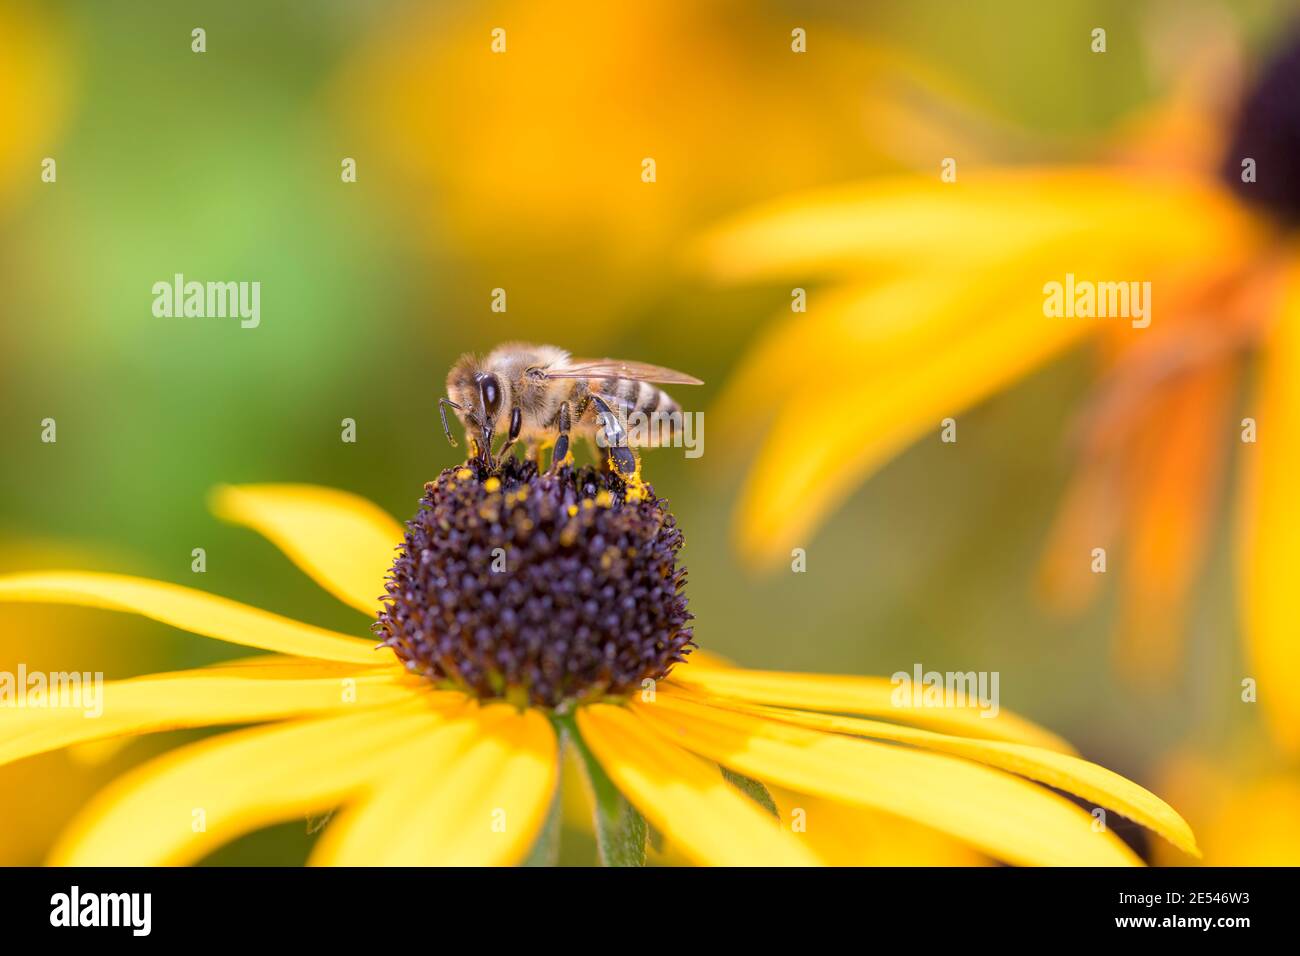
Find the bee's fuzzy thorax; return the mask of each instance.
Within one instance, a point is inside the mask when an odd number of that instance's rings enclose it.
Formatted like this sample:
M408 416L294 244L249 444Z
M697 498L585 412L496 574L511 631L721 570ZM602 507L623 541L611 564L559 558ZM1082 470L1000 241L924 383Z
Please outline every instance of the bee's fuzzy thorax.
M446 471L427 485L418 514L408 522L404 545L389 574L385 604L374 630L410 670L484 698L502 698L539 707L558 708L585 700L624 695L640 688L644 680L662 678L694 645L684 588L686 572L676 561L683 538L671 513L651 489L638 501L618 476L586 467L539 475L534 463L508 458L491 468L477 461Z

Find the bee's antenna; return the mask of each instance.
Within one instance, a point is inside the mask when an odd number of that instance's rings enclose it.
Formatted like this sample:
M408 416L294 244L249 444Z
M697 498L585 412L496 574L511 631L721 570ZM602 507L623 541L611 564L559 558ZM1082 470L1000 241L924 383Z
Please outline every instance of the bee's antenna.
M439 398L439 411L442 427L448 441L453 448L458 447L458 444L451 431L448 422L446 414L446 407L450 406L458 411L462 408L454 402L446 398Z

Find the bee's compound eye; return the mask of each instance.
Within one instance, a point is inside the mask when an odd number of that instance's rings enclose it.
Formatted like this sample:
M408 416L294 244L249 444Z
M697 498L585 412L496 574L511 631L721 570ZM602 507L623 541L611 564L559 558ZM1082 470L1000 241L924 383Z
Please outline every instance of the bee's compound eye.
M500 409L501 395L500 384L496 375L489 373L483 375L479 381L480 391L485 411L490 419L494 419Z

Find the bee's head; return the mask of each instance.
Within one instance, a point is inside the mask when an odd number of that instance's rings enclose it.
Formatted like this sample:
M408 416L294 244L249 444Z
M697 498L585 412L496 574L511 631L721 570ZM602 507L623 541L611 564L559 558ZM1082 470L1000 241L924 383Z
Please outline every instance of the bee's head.
M493 436L504 421L508 404L505 385L497 374L485 368L481 360L472 354L465 354L452 368L447 379L447 395L456 408L456 414L467 432L477 443L481 452L485 453L490 449Z

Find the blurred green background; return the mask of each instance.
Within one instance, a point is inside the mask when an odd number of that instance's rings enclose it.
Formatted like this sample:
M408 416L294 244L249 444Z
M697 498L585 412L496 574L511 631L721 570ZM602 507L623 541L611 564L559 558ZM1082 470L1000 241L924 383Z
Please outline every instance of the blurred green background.
M361 633L366 622L322 593L262 539L211 518L204 498L218 482L307 481L354 490L406 518L428 479L458 459L442 439L434 405L455 356L517 338L684 368L710 384L680 399L705 409L756 333L788 306L789 288L721 288L699 279L683 252L704 227L763 198L906 167L925 130L880 121L902 57L979 116L1059 155L1161 92L1150 37L1152 19L1209 10L1263 48L1285 12L1283 3L988 2L443 3L0 3L0 173L0 569L69 565L139 574L203 588L317 624ZM710 455L711 418L700 460L667 450L647 454L647 476L676 509L685 532L700 645L757 667L883 674L925 667L1000 670L1002 703L1066 735L1090 757L1153 787L1170 752L1219 753L1252 731L1234 697L1213 689L1237 664L1236 622L1222 528L1196 606L1185 673L1166 693L1136 692L1111 676L1106 648L1113 616L1107 602L1070 621L1047 615L1031 593L1039 553L1069 470L1060 435L1087 381L1085 361L1074 355L966 415L955 450L926 440L887 467L808 545L808 573L753 576L730 547L730 507L746 462ZM193 665L236 652L150 623L91 612L0 608L0 665L103 667L111 677ZM83 793L112 770L57 755L9 769L2 862L35 862L60 812L34 781L61 780L59 793ZM193 279L262 282L261 323L153 317L151 286L180 272ZM304 854L304 828L289 825L238 843L222 859L291 862ZM1095 24L1108 28L1110 54L1092 58L1085 38ZM111 766L133 763L163 742L132 744ZM809 55L789 54L791 27L808 29ZM507 28L508 54L490 55L492 27ZM658 161L657 183L639 182L644 156ZM507 289L508 312L489 311L492 288ZM57 419L58 443L40 442L43 418ZM207 574L189 570L194 547L207 549ZM40 182L42 158L57 160L57 183ZM340 181L343 158L356 158L358 182ZM340 441L341 419L356 419L357 442ZM191 52L193 28L206 29L207 52Z

